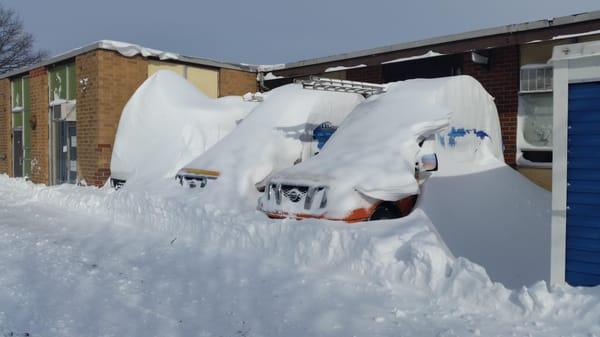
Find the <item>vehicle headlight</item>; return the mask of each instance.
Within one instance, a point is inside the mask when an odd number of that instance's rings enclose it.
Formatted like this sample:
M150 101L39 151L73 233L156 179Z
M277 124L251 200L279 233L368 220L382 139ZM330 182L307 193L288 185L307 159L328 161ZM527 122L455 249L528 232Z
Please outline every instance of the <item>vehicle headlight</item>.
M279 205L281 204L282 193L281 188L281 184L277 184L276 187L275 194L276 204Z
M323 191L321 201L319 207L321 209L325 208L327 205L327 190L329 190L325 187L322 187Z
M309 210L310 209L312 205L312 201L315 193L315 188L311 187L309 187L306 195L305 200L304 208L305 210Z

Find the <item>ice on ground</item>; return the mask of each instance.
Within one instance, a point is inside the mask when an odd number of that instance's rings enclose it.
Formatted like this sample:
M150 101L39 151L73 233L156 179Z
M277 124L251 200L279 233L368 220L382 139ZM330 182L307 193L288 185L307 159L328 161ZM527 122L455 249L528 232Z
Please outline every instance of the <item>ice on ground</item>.
M155 179L173 178L179 169L185 164L202 153L230 132L258 103L243 101L241 97L233 96L216 99L209 98L182 77L171 71L161 70L152 75L137 89L124 108L118 125L111 162L111 174L115 178L146 183Z
M130 189L118 190L69 186L47 187L0 175L0 234L4 240L0 248L0 330L4 335L59 336L438 336L600 336L600 288L555 287L550 289L542 282L513 291L491 281L483 268L463 258L454 258L446 253L424 212L418 211L403 219L351 225L324 221L267 220L262 214L246 208L225 212L208 205L198 206L195 192L180 188L174 181L152 186L153 191Z

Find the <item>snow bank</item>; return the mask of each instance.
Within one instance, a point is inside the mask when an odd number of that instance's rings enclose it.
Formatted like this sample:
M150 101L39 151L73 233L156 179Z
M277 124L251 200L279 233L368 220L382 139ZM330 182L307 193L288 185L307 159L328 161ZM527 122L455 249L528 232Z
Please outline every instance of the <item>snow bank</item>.
M551 219L550 215L551 195L505 164L497 163L484 166L480 166L471 171L453 172L446 171L432 176L423 186L419 206L429 217L442 237L444 242L454 255L463 256L485 267L491 278L510 287L517 287L530 284L540 280L550 281L550 231Z
M203 152L231 131L237 124L257 103L244 101L239 97L227 97L216 99L208 98L182 77L170 71L159 71L150 77L137 89L124 108L120 119L111 160L111 173L114 178L144 182L163 177L173 177L182 166Z
M1 248L3 273L0 277L0 326L3 332L35 332L37 336L49 332L64 336L130 335L145 331L145 335L266 335L306 336L367 335L455 336L476 335L571 335L592 336L599 333L600 293L597 289L554 288L550 292L543 282L513 291L491 281L483 268L463 258L456 259L446 253L425 212L418 210L403 219L351 225L316 220L296 221L272 221L246 207L225 213L209 205L198 206L196 193L173 184L153 185L148 189L101 189L70 186L47 187L9 178L3 175L0 179L0 222L5 242Z
M201 191L209 196L211 202L218 203L217 199L221 197L222 205L231 206L231 200L244 200L254 205L258 196L255 185L272 173L292 165L296 162L308 159L315 153L315 141L312 136L312 130L323 123L327 122L338 126L353 108L363 100L362 96L355 94L306 90L298 84L289 84L270 91L268 96L234 131L213 147L185 166L185 168L212 170L220 172L219 179Z

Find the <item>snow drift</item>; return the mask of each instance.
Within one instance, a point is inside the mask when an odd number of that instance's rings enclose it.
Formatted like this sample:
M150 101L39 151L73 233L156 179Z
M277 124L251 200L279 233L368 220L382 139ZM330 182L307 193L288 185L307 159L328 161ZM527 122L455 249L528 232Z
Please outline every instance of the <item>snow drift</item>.
M328 207L301 211L331 219L343 219L351 212L358 209L370 209L374 199L396 201L419 193L419 185L415 175L415 163L418 159L417 154L421 151L420 142L428 140L433 143L433 137L452 126L466 130L480 130L488 136L481 139L474 133L467 135L450 145L450 149L442 148L436 152L440 158L440 171L450 166L462 166L475 165L490 158L502 158L502 147L497 113L491 97L476 80L468 76L457 76L444 78L411 80L393 83L388 86L386 93L373 96L358 106L345 120L321 152L319 156L274 174L271 181L285 183L327 186Z
M600 334L600 289L549 288L542 282L513 291L491 281L483 268L463 258L455 258L448 254L430 227L425 212L417 211L403 219L351 225L313 220L272 221L249 209L224 212L209 205L198 206L197 194L168 181L150 186L151 190L130 188L118 191L70 186L47 187L0 175L0 226L3 236L0 283L0 331L6 335L59 336L192 336L308 336L370 335L383 336L502 336L521 335L544 336L592 336Z
M410 80L390 84L386 93L372 97L360 105L346 118L318 156L274 174L269 182L298 186L327 186L327 206L307 209L304 202L282 203L284 212L290 214L304 213L334 219L342 219L358 209L369 209L380 200L396 201L408 196L420 194L416 207L427 215L433 230L438 232L453 254L466 257L484 266L494 279L512 287L530 284L537 280L549 280L550 218L550 195L504 164L501 135L497 112L492 98L476 80L469 76L456 76L447 78ZM415 177L415 162L422 153L434 153L438 156L439 166L438 171ZM267 211L277 211L280 206L263 195L260 201L261 208Z
M234 131L213 147L186 165L185 169L195 169L214 170L220 173L218 180L210 184L201 191L209 196L210 202L230 207L233 200L255 204L258 194L255 185L265 179L269 174L293 165L309 158L318 150L311 131L323 123L329 123L335 126L339 125L355 106L363 101L363 97L357 94L304 90L300 84L289 84L270 91L265 99Z
M158 178L173 177L182 166L203 152L231 131L237 124L257 103L243 101L241 97L227 97L216 99L209 98L182 77L170 71L160 70L150 77L139 87L130 99L123 110L117 131L111 162L112 177L124 180L150 181Z

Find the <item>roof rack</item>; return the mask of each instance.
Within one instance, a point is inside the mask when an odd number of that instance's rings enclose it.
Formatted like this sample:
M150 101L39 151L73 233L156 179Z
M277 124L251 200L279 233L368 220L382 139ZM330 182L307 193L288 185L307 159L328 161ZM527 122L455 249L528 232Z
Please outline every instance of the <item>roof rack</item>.
M352 93L356 93L368 97L372 95L381 94L387 90L385 85L354 81L324 78L315 76L311 76L308 80L297 80L294 82L302 84L304 89L341 92Z

